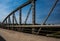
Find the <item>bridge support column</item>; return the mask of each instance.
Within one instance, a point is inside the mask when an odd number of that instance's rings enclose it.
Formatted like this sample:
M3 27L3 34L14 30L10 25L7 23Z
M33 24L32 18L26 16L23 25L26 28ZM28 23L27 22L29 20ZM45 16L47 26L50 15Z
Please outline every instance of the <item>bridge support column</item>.
M12 21L13 26L14 25L14 21L15 15L13 12ZM10 28L13 30L14 27Z
M6 25L7 23L7 18L6 20Z
M35 29L36 28L32 28L32 34L36 34Z
M22 20L22 13L20 12L22 12L20 8L19 13L20 11L19 16L19 23L21 26Z
M15 14L13 14L12 18L12 22L14 25L14 18Z
M32 23L35 24L35 0L33 0L32 3Z
M10 15L8 19L9 24L11 24Z

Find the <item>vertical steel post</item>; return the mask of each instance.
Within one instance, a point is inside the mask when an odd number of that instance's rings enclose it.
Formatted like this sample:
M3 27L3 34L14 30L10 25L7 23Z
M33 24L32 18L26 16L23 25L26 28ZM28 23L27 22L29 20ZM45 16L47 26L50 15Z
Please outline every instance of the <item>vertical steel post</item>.
M6 20L6 25L7 23L7 18Z
M18 24L15 14L14 15L14 19L16 23L17 24Z
M32 0L32 24L35 24L35 0Z
M10 15L8 18L8 25L10 26L11 22L10 21ZM7 28L8 30L9 28L10 27Z
M19 13L19 23L21 26L22 20L22 12L20 8Z
M14 25L14 18L15 14L13 12L12 21Z
M9 24L11 24L10 15L8 19Z

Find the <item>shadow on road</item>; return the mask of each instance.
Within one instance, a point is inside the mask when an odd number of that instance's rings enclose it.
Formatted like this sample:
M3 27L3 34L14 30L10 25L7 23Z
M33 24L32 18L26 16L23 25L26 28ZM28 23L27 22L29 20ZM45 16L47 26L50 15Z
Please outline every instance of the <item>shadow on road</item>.
M0 37L0 41L6 41L1 35Z

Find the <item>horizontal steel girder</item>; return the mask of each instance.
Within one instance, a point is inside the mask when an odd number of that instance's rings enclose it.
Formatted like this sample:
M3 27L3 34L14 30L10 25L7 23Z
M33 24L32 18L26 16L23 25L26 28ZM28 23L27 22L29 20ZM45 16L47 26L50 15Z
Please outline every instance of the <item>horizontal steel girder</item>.
M56 28L60 27L60 25L5 25L5 27L56 27Z

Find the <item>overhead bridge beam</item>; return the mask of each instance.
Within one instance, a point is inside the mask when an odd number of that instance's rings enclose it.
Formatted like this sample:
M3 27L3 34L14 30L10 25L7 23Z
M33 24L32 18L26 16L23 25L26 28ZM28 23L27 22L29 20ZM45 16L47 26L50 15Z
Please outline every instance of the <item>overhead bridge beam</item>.
M4 19L2 23L4 23L7 18L15 12L24 7L31 3L32 3L33 0L30 0L21 5L13 11Z
M45 24L48 19L52 13L56 6L59 1L60 0L56 0L53 6L47 16L42 24Z

